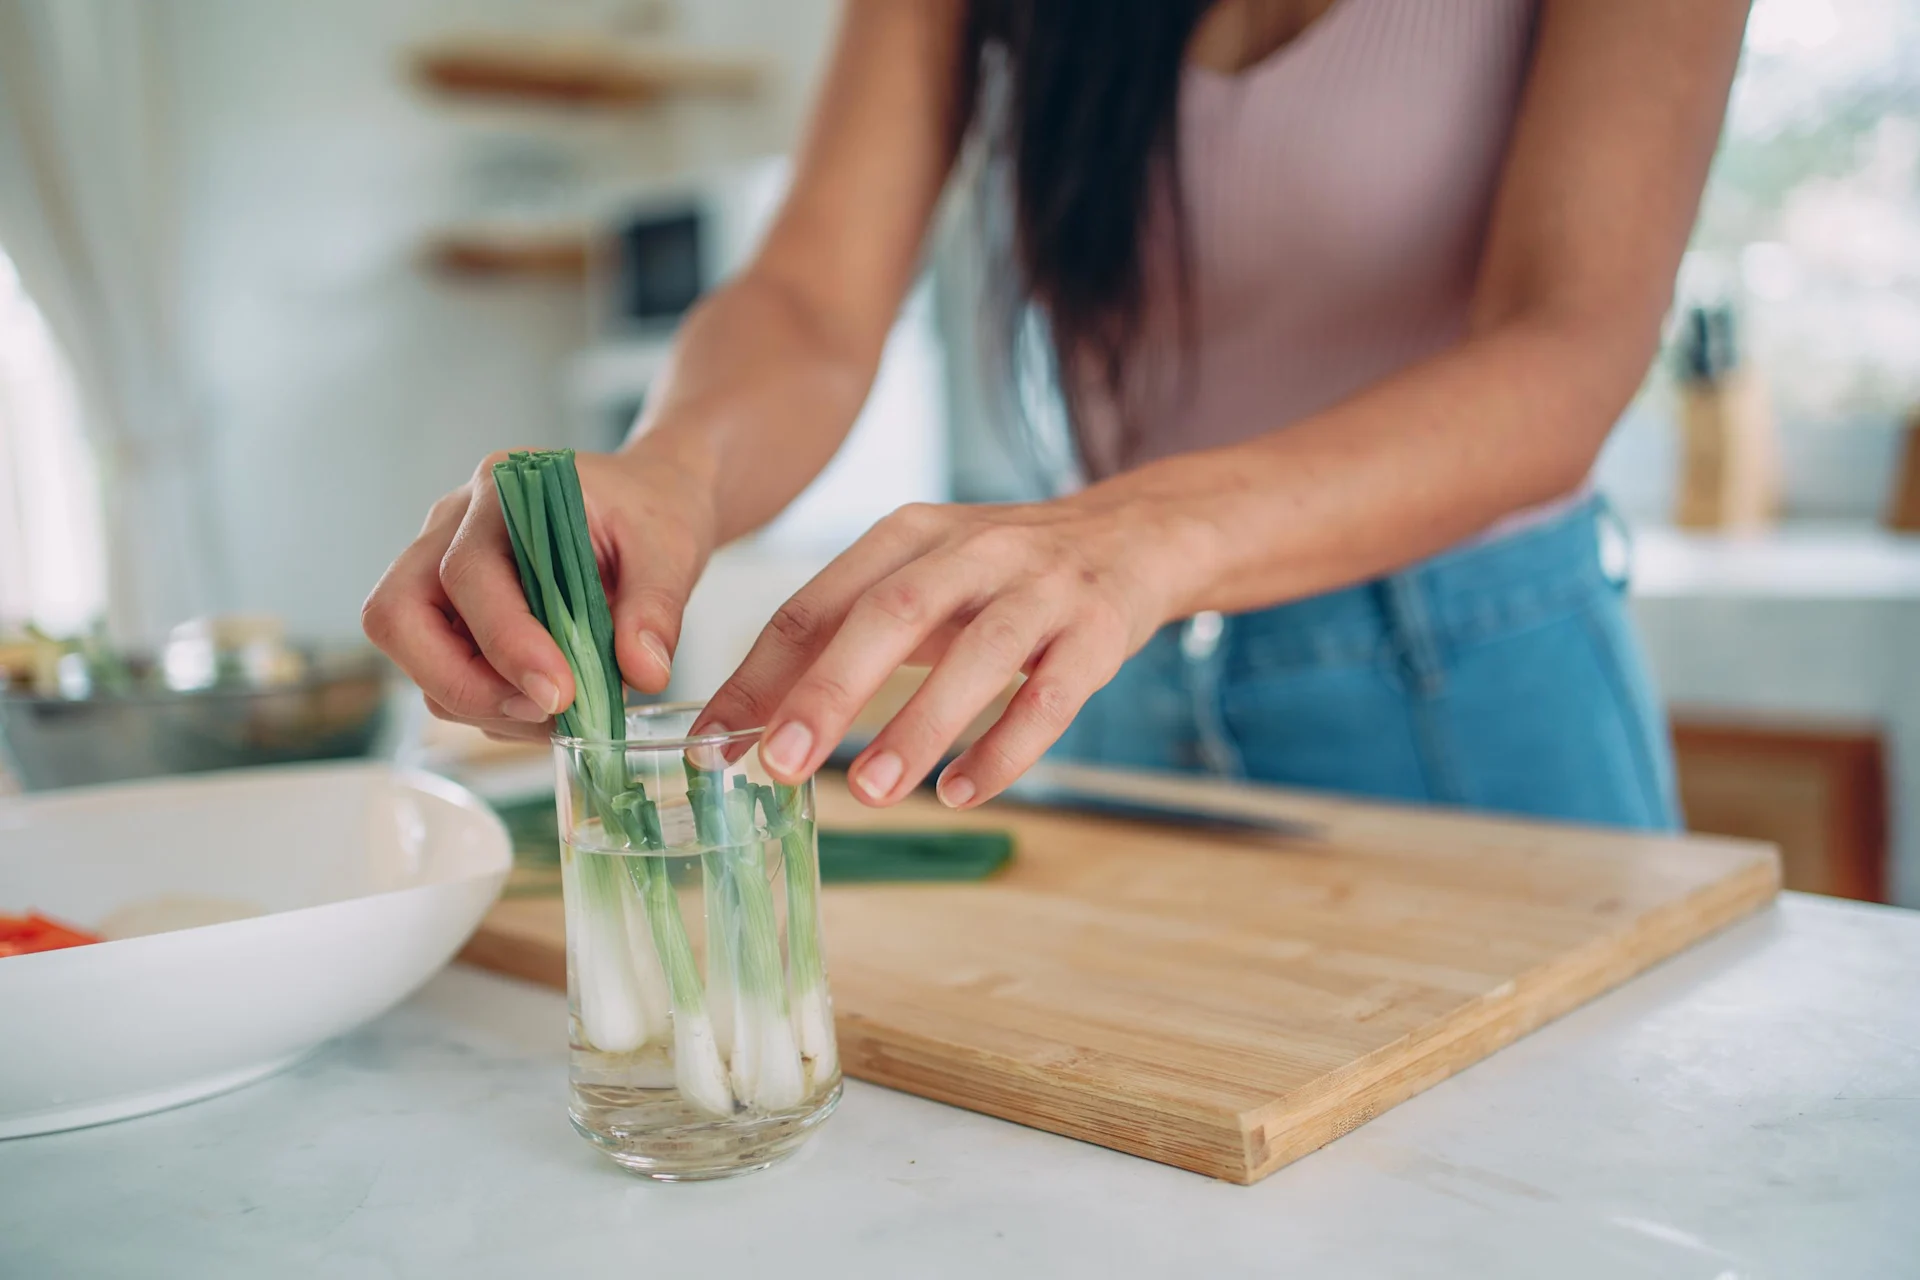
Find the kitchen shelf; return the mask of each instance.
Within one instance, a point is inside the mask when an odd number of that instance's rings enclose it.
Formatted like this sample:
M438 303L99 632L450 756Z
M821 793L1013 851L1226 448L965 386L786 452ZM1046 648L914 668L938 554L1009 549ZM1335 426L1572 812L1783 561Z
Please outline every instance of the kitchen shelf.
M594 237L585 228L559 228L522 231L475 227L450 229L429 238L423 253L428 265L442 275L471 278L519 277L578 284L586 279L594 254Z
M766 77L766 66L754 58L649 42L585 36L491 36L450 39L417 49L410 58L413 78L430 89L448 96L514 100L539 104L593 108L634 108L679 95L747 96L759 90Z

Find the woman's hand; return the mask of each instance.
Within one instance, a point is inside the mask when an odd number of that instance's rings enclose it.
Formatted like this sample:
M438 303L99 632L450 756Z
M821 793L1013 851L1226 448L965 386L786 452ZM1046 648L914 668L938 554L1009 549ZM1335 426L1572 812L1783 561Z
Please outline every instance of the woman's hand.
M433 714L480 728L493 737L545 740L549 719L572 703L573 677L563 654L526 605L490 470L504 453L483 459L472 480L434 504L421 533L387 570L362 609L364 632L420 686ZM651 693L665 688L687 598L714 544L714 521L704 486L671 462L637 454L576 456L590 531L608 590L617 659L627 684Z
M700 727L768 725L760 757L775 778L793 783L817 770L858 713L903 662L932 666L925 683L857 758L850 774L856 796L873 805L891 804L914 788L973 719L1022 671L1028 676L999 720L941 775L940 799L956 809L980 803L1007 787L1061 735L1082 705L1176 608L1178 571L1168 531L1151 521L1142 507L1126 510L1067 500L1020 506L913 505L890 515L780 608L737 672L708 703Z

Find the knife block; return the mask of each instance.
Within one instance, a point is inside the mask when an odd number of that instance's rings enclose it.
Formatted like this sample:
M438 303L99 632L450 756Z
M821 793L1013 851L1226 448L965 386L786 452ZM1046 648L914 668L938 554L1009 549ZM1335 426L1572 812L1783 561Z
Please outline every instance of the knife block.
M1778 513L1780 494L1778 451L1764 385L1749 369L1731 369L1709 379L1683 383L1680 389L1682 466L1675 519L1679 526L1698 529L1753 530L1770 525Z

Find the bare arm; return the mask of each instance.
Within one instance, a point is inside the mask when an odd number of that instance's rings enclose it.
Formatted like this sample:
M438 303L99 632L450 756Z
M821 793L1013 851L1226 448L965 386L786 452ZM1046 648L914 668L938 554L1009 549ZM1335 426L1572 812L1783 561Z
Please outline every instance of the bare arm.
M873 379L886 337L914 273L931 213L951 166L957 130L953 118L961 7L957 0L850 0L814 117L795 161L793 185L765 241L748 268L697 308L681 332L664 384L637 429L629 452L673 457L714 489L719 541L723 543L772 519L824 467L848 432Z
M702 304L683 329L669 374L631 442L619 453L578 459L589 524L611 599L618 663L628 684L653 692L666 686L687 598L714 547L768 520L818 473L848 431L868 388L952 157L959 0L848 0L829 76L796 163L791 189L765 243L744 272ZM394 562L362 608L365 631L421 688L436 715L477 725L495 736L545 738L548 718L570 704L575 689L565 658L525 605L489 474L490 456L469 482L434 506L420 535Z
M1090 502L1162 509L1189 532L1182 546L1205 556L1210 569L1168 606L1172 617L1202 609L1243 610L1350 584L1447 548L1507 514L1566 492L1580 483L1648 366L1716 140L1745 22L1746 0L1547 0L1533 64L1500 186L1465 342L1311 418L1239 446L1177 458L1116 479L1088 493Z
M1466 340L1327 411L1238 445L1159 461L1059 501L1019 507L910 509L884 523L786 605L732 681L709 704L709 717L729 725L770 724L762 758L785 780L814 770L895 665L911 656L936 662L924 686L854 763L855 792L876 805L899 800L1017 671L1030 675L1001 719L942 775L939 794L951 805L975 805L1000 790L1051 745L1084 701L1164 622L1204 609L1245 610L1348 585L1446 548L1512 512L1576 487L1646 369L1717 135L1745 21L1746 0L1546 0L1533 64L1502 179Z

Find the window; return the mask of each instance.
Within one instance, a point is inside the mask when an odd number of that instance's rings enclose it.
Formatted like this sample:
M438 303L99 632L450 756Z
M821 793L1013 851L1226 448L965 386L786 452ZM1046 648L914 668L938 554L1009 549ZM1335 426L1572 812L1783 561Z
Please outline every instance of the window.
M104 545L96 472L91 451L82 434L78 400L70 370L42 314L25 291L11 261L0 252L0 628L32 624L55 637L83 631L103 615L107 599Z
M1679 290L1683 303L1730 296L1739 307L1749 356L1766 379L1776 415L1787 429L1892 422L1920 405L1920 5L1910 0L1758 0L1753 9L1723 139Z
M1731 306L1739 358L1760 381L1773 420L1782 464L1783 514L1790 519L1870 521L1880 519L1901 445L1901 422L1920 407L1920 5L1912 0L1755 0L1720 146L1675 290L1674 335L1691 307ZM1596 480L1630 519L1656 525L1672 520L1681 471L1674 350L1663 354L1599 460Z

